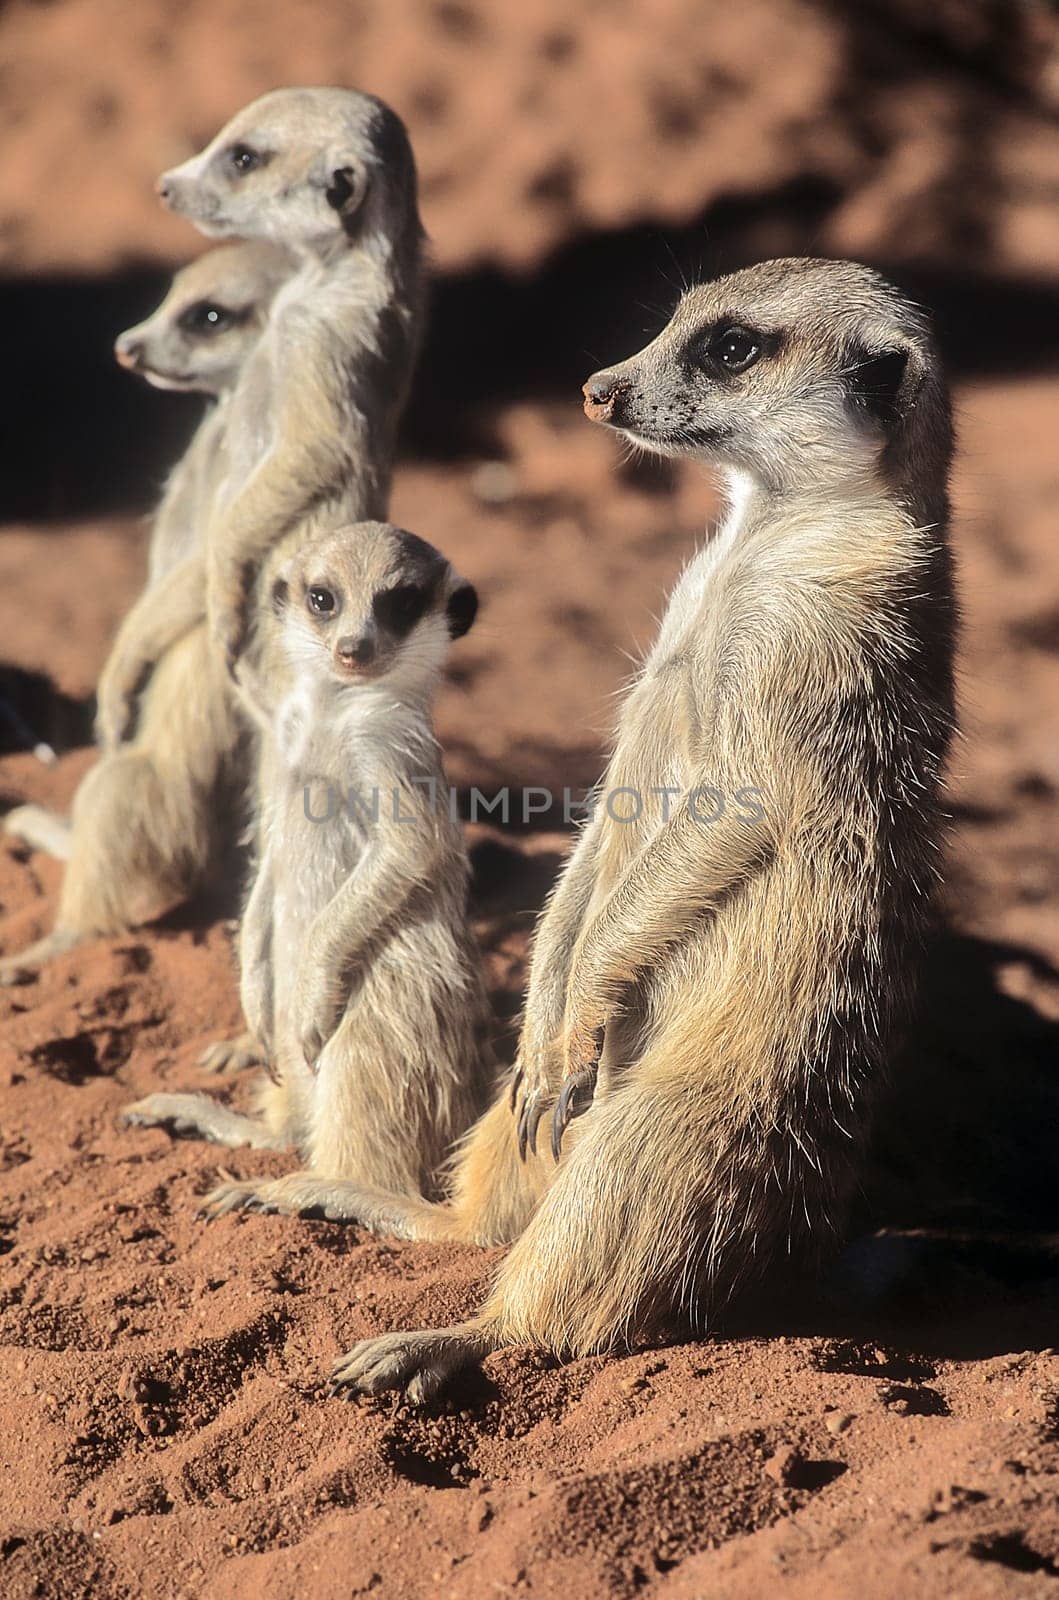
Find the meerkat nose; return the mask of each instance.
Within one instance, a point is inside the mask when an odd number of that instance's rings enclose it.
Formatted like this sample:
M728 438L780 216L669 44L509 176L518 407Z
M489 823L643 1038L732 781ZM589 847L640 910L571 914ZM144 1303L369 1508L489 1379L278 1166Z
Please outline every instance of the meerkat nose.
M131 369L137 367L141 363L144 351L144 347L141 341L122 334L115 342L114 351L117 362L123 367Z
M594 375L583 385L584 405L585 414L592 420L607 421L612 419L616 402L619 396L629 390L630 386L629 382L613 373L603 371Z
M161 201L168 206L172 205L176 193L177 185L168 172L159 176L155 183L155 191Z
M343 664L363 666L371 662L375 654L375 646L373 640L368 637L345 636L339 639L336 646L337 653Z

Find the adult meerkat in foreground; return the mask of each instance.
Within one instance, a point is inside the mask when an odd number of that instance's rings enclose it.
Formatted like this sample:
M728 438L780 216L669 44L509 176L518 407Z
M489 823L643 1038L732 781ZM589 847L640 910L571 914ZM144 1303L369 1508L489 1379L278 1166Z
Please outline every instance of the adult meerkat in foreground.
M435 1189L442 1160L484 1106L491 1084L485 1040L487 1011L478 958L466 916L469 868L461 827L452 814L430 708L450 640L468 631L478 606L475 592L431 545L389 525L374 523L342 529L301 548L276 579L269 631L290 675L275 701L276 684L244 669L244 688L268 730L261 855L242 929L242 994L247 1020L269 1047L279 1081L263 1085L263 1121L235 1114L203 1095L156 1093L126 1110L127 1123L168 1126L231 1146L297 1147L309 1170L278 1179L223 1183L203 1204L211 1216L236 1208L328 1209L333 1180L354 1180L414 1195Z
M624 793L619 807L598 810L579 840L537 932L513 1099L497 1101L465 1143L448 1206L346 1189L329 1213L411 1238L514 1241L480 1313L459 1327L392 1334L360 1343L334 1368L333 1387L373 1392L396 1386L427 1399L451 1372L502 1345L525 1341L575 1355L646 1337L677 1314L700 1321L775 1257L813 1247L839 1221L873 1094L907 1009L940 835L938 781L953 726L954 603L947 535L951 426L946 387L926 318L877 274L852 263L797 260L771 262L690 290L663 333L639 354L585 385L587 414L646 448L715 465L726 479L731 509L713 541L692 560L674 590L657 639L624 703L604 790ZM731 801L746 786L761 791L757 819ZM537 1148L537 1123L548 1112L554 1137Z
M290 89L266 95L240 112L204 152L159 180L163 200L210 235L263 239L289 247L298 261L229 402L225 440L228 467L206 528L204 548L164 573L125 621L101 688L100 715L104 726L125 727L140 686L162 659L169 674L178 651L195 653L197 674L210 681L243 643L246 617L261 610L250 598L268 593L275 572L300 541L337 526L385 514L398 423L418 348L423 310L423 233L418 214L414 159L401 119L373 97L337 89ZM0 965L0 981L16 981L77 940L149 920L188 897L205 875L199 840L211 834L200 822L192 838L164 795L154 800L150 825L131 796L121 820L140 846L128 861L114 844L92 856L85 871L67 874L54 935ZM212 693L205 698L210 715L223 709L225 722L200 731L200 746L183 752L182 769L196 772L201 752L233 739L230 701ZM201 787L165 773L180 799ZM207 610L208 589L215 647L199 626ZM213 1065L223 1065L229 1046L221 1045ZM245 1036L234 1048L253 1050Z
M127 911L147 891L163 889L177 872L201 871L216 851L219 819L211 800L237 738L230 686L205 664L205 634L183 643L147 684L132 745L120 750L132 709L126 700L115 718L109 678L123 651L121 634L101 677L97 733L104 757L86 779L75 801L74 822L47 808L31 804L14 809L4 819L4 831L70 862L56 934L0 967L0 976L11 982L92 932L114 932L132 920ZM198 547L213 498L226 471L225 433L228 402L246 359L261 334L273 296L294 265L284 249L265 241L222 245L179 271L156 312L118 337L114 350L119 363L157 388L203 393L212 401L168 481L150 530L147 592ZM153 878L157 862L166 863L160 881Z

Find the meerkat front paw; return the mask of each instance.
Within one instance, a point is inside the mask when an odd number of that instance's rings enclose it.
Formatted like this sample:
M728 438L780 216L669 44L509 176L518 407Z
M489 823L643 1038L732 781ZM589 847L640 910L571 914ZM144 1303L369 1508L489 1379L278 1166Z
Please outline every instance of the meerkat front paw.
M244 585L239 581L226 576L212 578L208 593L208 616L211 636L234 682L238 682L237 667L245 643L246 629L247 596Z
M317 964L312 970L313 976L306 975L299 984L300 998L295 1025L296 1036L307 1066L315 1073L320 1056L336 1029L341 1011L341 1003L337 1001L330 985L319 978L320 968Z
M551 1146L553 1157L557 1163L560 1159L563 1137L570 1122L588 1110L595 1096L604 1038L604 1025L600 1024L592 1028L584 1027L572 1032L568 1038L566 1052L567 1070L552 1117Z
M477 1364L492 1345L469 1324L458 1328L391 1334L362 1341L333 1365L327 1390L329 1398L341 1395L350 1399L356 1394L376 1395L391 1389L401 1389L412 1404L422 1405L432 1400L456 1372Z
M105 754L113 753L127 737L132 723L135 686L129 680L129 674L120 660L107 665L101 677L97 689L97 708L94 726L96 742Z
M539 1124L554 1103L554 1085L562 1078L562 1059L555 1044L539 1046L524 1042L516 1063L510 1096L510 1103L516 1124L516 1137L521 1160L525 1160L528 1153L536 1155L536 1143Z

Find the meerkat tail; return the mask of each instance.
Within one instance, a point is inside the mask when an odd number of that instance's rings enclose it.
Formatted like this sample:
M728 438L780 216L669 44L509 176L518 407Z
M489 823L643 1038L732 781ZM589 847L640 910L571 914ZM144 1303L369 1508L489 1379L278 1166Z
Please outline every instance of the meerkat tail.
M41 850L59 860L68 860L71 848L71 824L69 819L50 809L36 804L27 804L15 808L4 817L3 824L4 832L37 850Z

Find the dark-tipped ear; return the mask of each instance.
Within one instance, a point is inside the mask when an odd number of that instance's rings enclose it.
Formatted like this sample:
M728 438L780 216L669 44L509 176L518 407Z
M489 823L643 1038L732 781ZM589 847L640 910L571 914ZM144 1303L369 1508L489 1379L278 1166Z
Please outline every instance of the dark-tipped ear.
M474 586L469 583L462 583L449 597L446 607L446 615L450 637L454 639L464 636L470 629L475 620L479 605L478 596Z
M852 402L885 427L892 426L901 419L914 399L918 386L913 351L907 346L897 346L874 353L861 346L852 346L845 363L844 380Z
M367 185L363 170L350 165L330 165L324 196L328 203L339 215L345 224L358 211L363 201Z
M289 594L289 586L286 580L282 578L277 578L273 585L271 593L271 601L273 610L278 614L282 611L287 602Z

